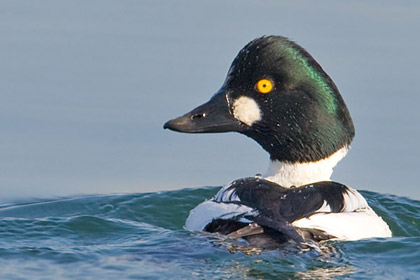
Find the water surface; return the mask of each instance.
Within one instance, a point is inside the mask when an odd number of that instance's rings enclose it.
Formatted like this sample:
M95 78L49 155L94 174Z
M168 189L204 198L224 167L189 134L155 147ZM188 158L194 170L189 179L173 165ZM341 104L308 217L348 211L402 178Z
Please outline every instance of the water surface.
M84 279L295 279L416 279L420 274L420 243L420 202L406 198L369 192L362 192L374 209L390 224L394 237L387 239L373 239L350 242L325 242L322 247L302 250L291 247L258 253L232 250L231 244L212 235L185 231L183 225L190 210L197 204L216 193L219 188L210 187L164 192L139 194L76 196L45 200L33 200L0 205L0 279Z

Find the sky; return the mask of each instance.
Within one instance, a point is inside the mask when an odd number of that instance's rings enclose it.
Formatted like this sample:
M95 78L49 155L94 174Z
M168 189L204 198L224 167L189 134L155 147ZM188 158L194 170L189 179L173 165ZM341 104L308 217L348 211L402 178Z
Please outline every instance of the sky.
M417 175L420 170L420 114L417 107L420 102L420 94L417 88L420 62L420 16L420 4L416 1L282 1L184 1L155 0L151 1L25 1L0 1L0 132L0 201L33 197L51 197L81 194L143 192L223 185L235 179L266 172L269 155L249 138L233 133L196 135L180 134L161 128L166 121L185 113L208 100L221 86L232 60L241 48L252 39L265 35L283 35L297 42L310 52L336 83L350 110L356 127L356 136L349 154L336 167L332 179L359 189L405 196L420 200L420 191Z

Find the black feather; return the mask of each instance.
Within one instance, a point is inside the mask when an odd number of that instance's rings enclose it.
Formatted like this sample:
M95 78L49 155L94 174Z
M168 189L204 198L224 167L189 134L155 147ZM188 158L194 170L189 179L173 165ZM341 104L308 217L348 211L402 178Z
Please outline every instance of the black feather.
M246 216L247 219L256 223L264 229L264 233L243 237L250 242L255 241L261 243L264 238L269 238L268 244L272 247L273 240L284 242L290 240L300 242L306 239L318 241L334 238L321 230L306 229L293 227L291 223L301 218L308 217L318 212L324 206L328 205L330 208L330 213L338 213L344 210L345 203L344 196L349 190L346 186L335 182L319 182L299 187L285 188L266 180L253 177L234 181L227 189L223 190L216 196L215 201L223 203L232 203L244 205L252 208L256 210L257 214L253 216ZM248 224L233 219L229 220L215 219L213 222L206 226L205 231L212 232L218 232L226 235L236 231L248 225Z

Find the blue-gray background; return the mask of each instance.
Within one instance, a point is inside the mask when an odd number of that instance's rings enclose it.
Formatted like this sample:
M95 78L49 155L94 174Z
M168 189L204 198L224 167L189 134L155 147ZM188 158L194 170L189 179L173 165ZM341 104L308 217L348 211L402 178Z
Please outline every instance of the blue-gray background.
M418 176L420 169L420 114L418 110L420 95L418 89L420 58L420 5L418 1L239 1L160 1L2 1L0 7L0 201L36 196L47 197L87 193L141 192L225 184L230 180L266 171L269 156L253 141L239 134L199 135L179 134L162 129L163 122L184 113L207 100L221 85L232 60L246 42L262 35L275 34L287 36L305 47L318 61L337 84L351 111L358 132L350 153L336 168L333 179L361 189L407 196L420 199Z

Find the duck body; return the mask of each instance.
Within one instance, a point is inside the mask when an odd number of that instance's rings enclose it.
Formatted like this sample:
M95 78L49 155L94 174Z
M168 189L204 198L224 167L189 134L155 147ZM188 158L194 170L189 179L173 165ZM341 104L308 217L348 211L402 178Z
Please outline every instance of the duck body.
M222 188L213 198L202 203L192 210L184 226L191 231L198 231L217 232L231 237L248 239L253 243L255 237L264 233L268 241L263 246L259 238L259 247L275 247L272 240L276 240L278 244L291 240L298 242L306 240L322 241L331 239L344 240L355 240L373 237L389 237L391 233L387 225L369 206L361 194L355 190L339 183L330 181L319 182L299 187L287 188L282 187L270 181L255 177L236 180Z
M234 60L222 87L208 102L177 118L167 122L164 127L178 132L195 133L238 132L253 139L270 154L269 168L264 176L239 179L225 186L212 198L202 203L192 210L186 222L186 230L216 232L235 239L241 238L258 247L268 248L292 240L298 242L310 239L317 241L332 239L349 240L376 237L390 237L391 232L388 226L368 205L363 196L354 189L329 180L335 166L346 154L354 135L354 126L344 101L335 84L316 61L299 45L281 36L269 36L256 39L244 47Z

